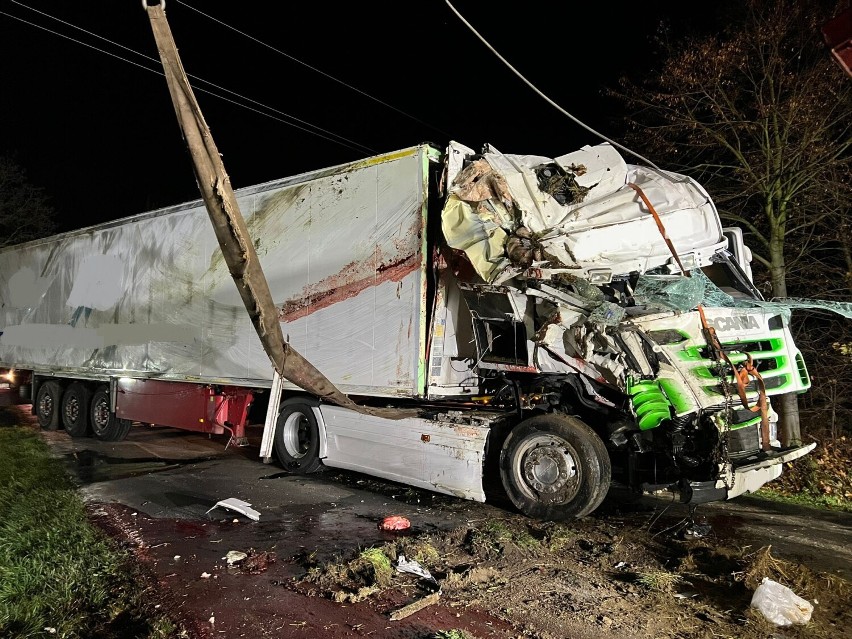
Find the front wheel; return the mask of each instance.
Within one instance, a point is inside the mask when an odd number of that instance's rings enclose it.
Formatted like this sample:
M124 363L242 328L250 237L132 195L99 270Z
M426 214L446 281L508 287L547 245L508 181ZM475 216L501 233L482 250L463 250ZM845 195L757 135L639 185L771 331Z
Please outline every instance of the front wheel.
M280 463L285 470L294 474L307 474L315 472L322 467L322 462L319 456L319 429L316 418L310 405L301 401L282 405L277 422L274 441L275 452Z
M559 414L548 414L534 417L521 423L513 429L503 444L500 455L500 472L503 485L510 500L524 514L535 519L566 520L580 518L594 511L603 501L608 491L611 475L610 459L604 443L590 427L576 417Z
M93 434L99 440L112 442L121 441L128 435L132 421L118 418L110 409L110 395L108 386L102 386L93 395L90 405L90 420Z

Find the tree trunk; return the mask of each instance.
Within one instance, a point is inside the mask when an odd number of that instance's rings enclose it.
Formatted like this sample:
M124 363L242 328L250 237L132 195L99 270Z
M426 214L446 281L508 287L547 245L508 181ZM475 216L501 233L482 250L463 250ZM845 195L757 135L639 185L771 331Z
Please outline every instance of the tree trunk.
M799 446L802 444L799 411L798 406L797 395L793 393L787 393L776 398L776 403L775 408L779 415L779 434L781 443L783 447Z
M779 436L782 446L786 447L801 445L801 428L797 397L795 394L789 393L776 397L773 404L779 415ZM784 228L772 228L772 236L770 242L770 268L773 298L787 298L786 273L786 263L784 257Z

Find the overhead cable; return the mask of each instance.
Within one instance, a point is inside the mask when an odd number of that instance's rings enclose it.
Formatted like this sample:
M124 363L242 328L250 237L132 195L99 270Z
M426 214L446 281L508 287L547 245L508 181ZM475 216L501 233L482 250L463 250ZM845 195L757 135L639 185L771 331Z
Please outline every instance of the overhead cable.
M272 107L192 74L186 74L192 79L210 86L233 96L238 99L229 98L207 89L194 87L198 91L209 95L303 131L317 136L328 141L337 143L359 152L378 153L374 149ZM0 10L1 14L99 52L162 76L162 72L93 45ZM9 0L15 4L49 18L132 53L158 65L161 61L40 10L28 6L16 0ZM251 103L284 117L279 117L242 103L239 100Z
M497 57L515 74L536 93L554 107L581 127L614 146L638 158L661 173L669 175L650 160L602 134L584 123L559 105L540 90L510 63L459 13L449 0L445 0L447 4L456 15L486 46Z
M452 138L452 135L382 100L299 59L273 46L210 15L205 13L181 0L174 0L179 4L198 13L203 16L279 54L300 65L369 99L443 135L448 139Z

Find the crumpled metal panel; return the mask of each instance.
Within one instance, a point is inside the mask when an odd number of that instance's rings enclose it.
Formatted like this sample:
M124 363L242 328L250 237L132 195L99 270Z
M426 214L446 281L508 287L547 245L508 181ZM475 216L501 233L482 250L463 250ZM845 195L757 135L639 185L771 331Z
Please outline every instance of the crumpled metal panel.
M325 443L325 465L364 473L458 497L483 502L485 497L482 479L486 443L490 432L491 420L466 417L454 420L452 414L438 415L436 419L414 418L391 420L368 416L336 406L324 405L319 408Z
M203 204L197 201L0 251L0 363L7 366L191 380L271 384L272 369L225 265ZM425 341L419 320L424 288L422 239L426 178L424 174L426 146L414 148L236 191L237 197L277 307L284 334L292 346L344 392L410 396L424 392L416 384Z
M628 183L639 185L655 207L676 249L683 255L692 254L690 263L704 265L715 251L725 245L717 212L707 193L689 177L627 164L610 144L601 144L553 159L540 156L506 155L496 152L485 153L454 175L443 218L443 229L449 245L465 252L479 275L488 283L501 283L530 268L565 269L577 277L588 277L591 272L605 270L614 275L644 271L668 263L672 257L650 212Z

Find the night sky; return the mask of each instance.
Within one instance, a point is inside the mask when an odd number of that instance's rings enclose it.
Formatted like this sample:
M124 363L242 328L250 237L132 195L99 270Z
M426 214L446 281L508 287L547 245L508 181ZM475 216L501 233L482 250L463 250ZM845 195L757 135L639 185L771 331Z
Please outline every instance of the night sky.
M452 138L475 149L488 142L502 152L554 156L603 141L564 116L520 80L464 24L445 1L350 3L282 3L167 0L166 13L186 71L235 189L430 141L442 145ZM69 230L199 198L199 194L163 75L154 40L141 0L90 0L64 3L0 0L0 39L2 75L0 154L13 155L24 168L31 182L45 189L57 211L60 230ZM661 19L690 19L675 12L683 3L657 2L649 9L633 2L630 9L597 3L533 2L509 4L454 0L452 4L492 46L543 92L585 124L610 137L617 135L614 112L600 93L621 75L642 73L651 63L649 42Z

